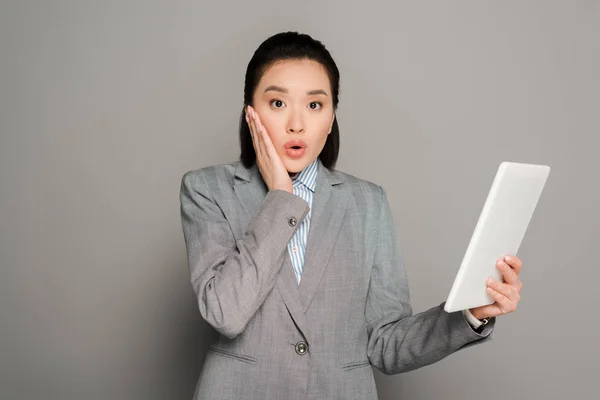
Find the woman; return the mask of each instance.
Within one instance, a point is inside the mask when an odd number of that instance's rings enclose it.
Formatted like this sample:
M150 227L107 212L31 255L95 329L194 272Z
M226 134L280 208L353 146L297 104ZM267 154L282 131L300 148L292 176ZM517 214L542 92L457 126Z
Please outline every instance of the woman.
M240 121L241 161L186 172L181 183L181 212L192 283L202 316L215 330L195 394L195 399L377 399L371 364L386 374L395 374L428 365L466 347L488 341L497 315L515 311L519 298L521 261L516 257L497 262L505 281L487 284L496 304L448 314L442 304L413 316L407 282L386 193L381 186L334 169L339 149L339 131L335 113L338 104L339 72L326 47L309 36L288 31L267 39L255 52L245 73L244 108Z

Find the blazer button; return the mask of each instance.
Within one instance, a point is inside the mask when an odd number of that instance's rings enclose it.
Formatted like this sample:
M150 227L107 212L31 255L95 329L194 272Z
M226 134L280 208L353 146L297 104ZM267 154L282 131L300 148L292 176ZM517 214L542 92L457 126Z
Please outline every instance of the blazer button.
M290 217L288 220L288 224L293 227L297 225L297 219L294 217Z
M297 354L302 355L306 354L308 350L308 344L302 341L300 342L298 342L295 347L295 350Z

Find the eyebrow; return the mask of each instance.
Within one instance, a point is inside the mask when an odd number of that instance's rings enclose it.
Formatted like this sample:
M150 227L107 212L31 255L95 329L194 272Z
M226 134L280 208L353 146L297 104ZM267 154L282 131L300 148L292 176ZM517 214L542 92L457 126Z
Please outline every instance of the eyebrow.
M288 93L288 90L282 87L275 85L270 85L265 89L265 93L269 91L275 91L283 93ZM307 92L307 95L311 96L312 95L319 95L319 94L327 96L327 92L326 91L321 89L316 89L318 90L312 90Z

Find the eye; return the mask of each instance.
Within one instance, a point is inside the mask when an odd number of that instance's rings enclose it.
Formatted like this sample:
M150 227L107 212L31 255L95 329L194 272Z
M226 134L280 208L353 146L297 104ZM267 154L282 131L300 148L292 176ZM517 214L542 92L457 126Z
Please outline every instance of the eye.
M322 107L322 103L318 102L311 102L309 105L310 108L314 110L318 110Z
M284 104L281 100L273 99L275 100L271 100L270 104L273 106L275 106L277 108L281 108L285 105Z

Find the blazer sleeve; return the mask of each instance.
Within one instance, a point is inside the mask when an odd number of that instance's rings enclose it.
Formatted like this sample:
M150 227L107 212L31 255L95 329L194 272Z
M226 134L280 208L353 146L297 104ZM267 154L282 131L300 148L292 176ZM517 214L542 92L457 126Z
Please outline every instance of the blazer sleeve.
M183 175L180 193L182 227L185 240L192 285L197 299L202 317L220 333L230 338L234 338L244 330L248 322L262 304L274 285L289 241L308 212L309 206L305 200L294 194L281 190L272 190L267 193L257 213L253 217L243 237L236 240L223 212L213 199L201 172L191 171ZM296 219L297 223L289 222L292 217Z
M378 369L388 375L409 371L431 364L458 350L493 339L491 334L496 318L491 319L481 333L475 332L464 317L461 311L448 313L443 309L444 303L418 314L412 315L408 283L398 243L393 219L385 190L379 185L381 202L379 217L378 235L367 298L365 312L369 337L367 351L370 362Z

